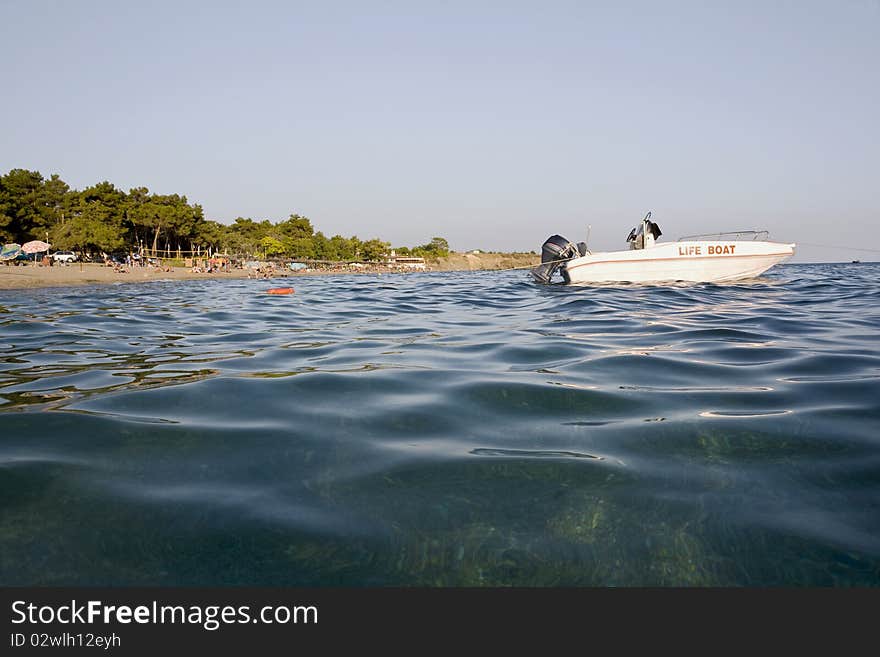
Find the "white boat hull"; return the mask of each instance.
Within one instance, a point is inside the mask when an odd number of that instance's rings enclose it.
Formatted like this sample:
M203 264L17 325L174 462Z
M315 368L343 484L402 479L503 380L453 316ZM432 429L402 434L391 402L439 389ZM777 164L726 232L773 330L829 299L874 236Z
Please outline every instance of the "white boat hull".
M794 254L795 244L789 244L765 241L686 241L656 244L649 248L590 254L567 261L559 268L566 283L638 282L662 282L677 281L700 282L725 282L757 277L775 265L789 258Z

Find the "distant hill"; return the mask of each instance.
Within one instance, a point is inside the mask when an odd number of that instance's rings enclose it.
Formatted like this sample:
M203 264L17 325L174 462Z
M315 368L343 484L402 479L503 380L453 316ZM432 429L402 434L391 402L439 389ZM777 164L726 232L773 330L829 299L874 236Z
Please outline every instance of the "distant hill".
M526 253L450 253L450 255L440 258L436 261L429 262L429 266L432 270L439 271L497 270L516 268L526 268L535 266L540 263L540 256Z

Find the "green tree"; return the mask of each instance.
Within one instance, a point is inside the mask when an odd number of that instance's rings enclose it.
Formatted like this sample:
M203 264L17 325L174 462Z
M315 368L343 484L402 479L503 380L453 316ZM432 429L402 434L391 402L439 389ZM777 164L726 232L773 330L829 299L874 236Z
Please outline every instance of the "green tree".
M151 201L150 193L148 187L139 187L130 189L125 199L124 212L133 243L139 246L144 245L149 246L153 239L154 216L157 210L155 206Z
M43 178L39 172L22 169L12 169L0 179L0 229L7 240L27 241L33 238L39 230L44 230L44 219L40 212L40 206ZM40 238L45 239L44 233Z
M56 248L80 249L90 251L95 249L107 252L122 248L126 244L125 207L125 194L110 183L105 181L78 192L71 192L69 206L70 218L56 224L51 232L53 242Z
M274 234L273 225L267 220L256 222L249 218L237 217L228 230L230 246L235 252L243 254L254 254L262 250L261 241L264 237L271 236L277 238Z
M302 259L311 259L315 258L315 245L312 237L305 237L293 238L287 237L284 239L285 253L293 258Z
M181 248L181 244L189 242L197 223L203 219L202 209L200 205L190 206L187 202L186 197L175 194L167 195L152 194L149 205L148 224L152 229L153 233L152 247L154 251L161 248L160 236L164 236L163 241L166 247L175 248Z
M23 169L12 169L0 177L0 240L23 242L33 238L44 239L47 231L56 248L98 249L108 251L147 245L160 252L164 247L192 251L202 248L217 250L222 249L241 255L262 253L306 259L341 261L382 259L389 250L389 244L377 238L363 242L357 237L327 236L317 232L308 218L294 213L276 223L239 217L229 226L205 219L202 206L188 202L186 197L178 194L155 194L145 187L133 187L127 194L106 180L79 191L73 190L56 174L45 180L40 172ZM428 244L413 248L412 253L436 257L448 254L448 243L444 238L436 237ZM406 247L400 247L397 252L406 253Z
M391 244L375 238L362 243L361 247L362 259L369 261L380 261L386 256Z
M90 251L96 250L107 252L111 252L122 248L125 244L121 222L118 216L114 216L110 208L99 202L86 203L77 215L54 228L52 232L52 240L57 248Z
M196 224L192 240L193 246L216 251L225 250L229 250L228 227L211 220L205 220Z
M313 235L313 228L309 219L292 213L287 220L279 223L275 226L273 231L280 237L288 237L294 239L311 238Z
M349 238L343 238L341 244L344 248L341 259L344 260L359 260L362 256L362 242L356 235Z
M314 258L320 260L331 260L336 258L327 257L330 250L330 242L320 230L313 235L312 239Z
M428 246L437 256L442 257L448 256L450 251L448 241L442 237L433 237Z
M33 224L29 231L31 237L37 239L44 239L45 234L53 229L62 222L66 211L69 213L70 198L69 193L71 188L56 174L52 174L50 178L43 181L36 195L37 204Z
M11 195L4 185L6 175L0 178L0 241L5 243L13 240L17 237L16 232L16 223L14 219L15 212L14 211Z
M353 260L356 256L356 246L352 240L358 241L356 237L350 239L339 235L335 235L330 238L327 247L327 260L336 261Z
M427 244L413 247L411 255L435 259L441 257L449 256L449 248L447 240L441 237L435 237Z
M266 236L260 242L263 251L267 257L273 257L282 255L285 251L285 247L283 243L274 237Z

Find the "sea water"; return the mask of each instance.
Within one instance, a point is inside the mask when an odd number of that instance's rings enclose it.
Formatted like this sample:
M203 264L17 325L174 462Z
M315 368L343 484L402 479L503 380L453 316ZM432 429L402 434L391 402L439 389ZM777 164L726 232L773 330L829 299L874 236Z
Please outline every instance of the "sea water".
M728 285L536 286L523 271L297 277L293 296L267 296L265 289L288 281L210 280L0 292L0 584L405 586L708 585L879 585L880 565L880 264L779 266L758 280Z

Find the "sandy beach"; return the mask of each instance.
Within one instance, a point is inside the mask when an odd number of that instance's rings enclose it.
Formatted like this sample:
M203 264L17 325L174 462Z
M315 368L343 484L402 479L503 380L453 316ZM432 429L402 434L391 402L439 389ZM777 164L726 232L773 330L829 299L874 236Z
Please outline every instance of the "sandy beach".
M0 289L9 289L106 284L121 282L143 282L159 280L168 280L236 278L248 278L248 270L235 270L230 273L199 274L185 268L172 268L172 271L162 271L158 269L134 267L125 273L115 271L112 267L89 263L75 263L68 266L57 265L49 267L37 266L0 266Z
M91 263L74 263L70 265L56 265L49 267L28 265L24 266L0 266L0 289L13 289L72 286L165 280L192 280L246 278L257 278L253 269L235 269L229 272L195 273L188 268L178 267L168 271L147 267L132 267L126 272L117 272L112 267ZM429 267L433 271L479 270L495 270L533 266L538 263L538 258L529 254L452 254ZM406 273L401 271L393 272L380 264L355 270L338 268L332 269L289 272L279 268L272 278L349 273L373 274Z

